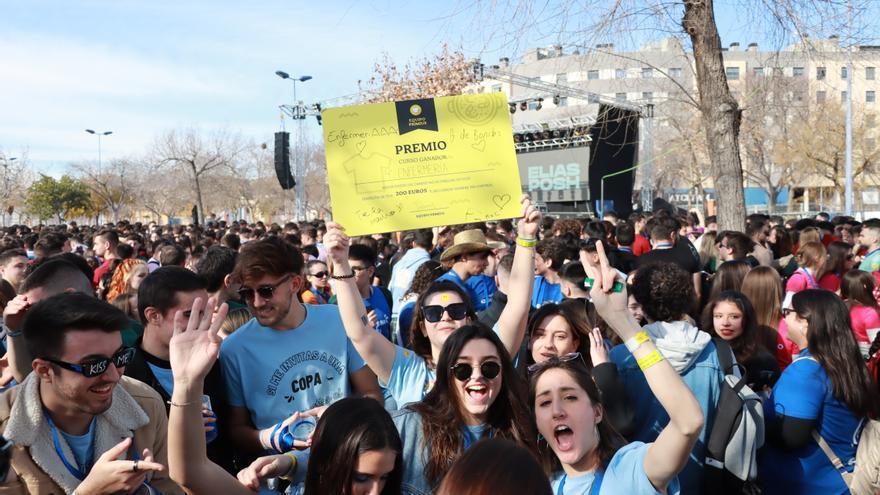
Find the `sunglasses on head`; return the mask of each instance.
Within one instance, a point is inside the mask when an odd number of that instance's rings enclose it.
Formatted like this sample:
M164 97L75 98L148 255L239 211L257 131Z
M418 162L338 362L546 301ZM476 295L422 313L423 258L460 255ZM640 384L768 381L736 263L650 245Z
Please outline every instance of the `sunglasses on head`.
M251 301L255 298L255 294L257 294L263 299L267 300L272 298L275 290L288 280L290 279L291 275L287 275L275 284L261 286L257 288L243 287L237 291L238 295L246 301Z
M315 273L311 273L308 275L318 278L323 278L327 276L329 272L325 271L320 271Z
M526 368L531 375L547 367L558 365L558 364L571 362L580 359L582 364L586 365L580 352L573 352L558 356L554 356L545 361L539 363L535 363Z
M428 305L422 307L424 317L428 322L435 323L441 320L444 312L448 313L451 319L456 320L463 320L467 315L467 305L464 303L453 303L446 306L436 305Z
M473 376L474 367L470 364L465 362L460 362L451 367L450 368L455 378L460 381L466 381ZM486 361L479 365L481 376L489 380L496 378L501 373L501 364L495 361Z
M131 362L135 354L135 347L124 347L108 358L102 358L90 360L79 364L68 363L63 361L45 358L45 360L61 367L81 374L87 378L97 377L107 371L110 363L112 362L116 368L123 368Z

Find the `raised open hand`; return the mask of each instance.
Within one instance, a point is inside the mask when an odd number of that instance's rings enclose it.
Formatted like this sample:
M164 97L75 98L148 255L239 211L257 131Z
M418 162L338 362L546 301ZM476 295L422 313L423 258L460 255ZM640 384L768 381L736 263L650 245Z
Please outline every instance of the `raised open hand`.
M222 341L218 333L228 311L228 305L224 303L215 312L216 304L216 298L208 299L207 304L200 298L196 298L193 303L190 316L187 321L182 311L175 313L173 333L170 343L170 361L175 382L188 382L204 379L217 359Z

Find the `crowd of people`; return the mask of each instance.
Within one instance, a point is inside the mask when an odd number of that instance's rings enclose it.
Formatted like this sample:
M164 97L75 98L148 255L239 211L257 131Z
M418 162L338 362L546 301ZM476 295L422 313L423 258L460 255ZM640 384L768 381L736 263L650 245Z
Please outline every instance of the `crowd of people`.
M206 225L170 226L124 222L99 226L64 225L4 228L0 240L0 305L3 317L0 366L1 493L178 494L260 493L378 495L743 493L836 494L865 492L858 480L880 472L880 460L862 453L880 447L874 423L880 412L877 377L880 358L880 221L826 215L790 220L758 214L745 217L741 229L718 231L716 221L658 202L651 213L556 219L541 214L524 195L520 218L350 238L342 224L316 222L274 224L214 221ZM719 459L712 444L732 430Z

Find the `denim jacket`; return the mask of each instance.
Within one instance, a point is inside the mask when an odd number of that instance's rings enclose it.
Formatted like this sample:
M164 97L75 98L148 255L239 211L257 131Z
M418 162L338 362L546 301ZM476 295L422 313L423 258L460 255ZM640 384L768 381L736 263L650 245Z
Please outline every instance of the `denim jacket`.
M425 462L428 454L425 439L423 433L423 423L420 414L407 408L391 413L393 421L397 427L402 441L403 450L402 454L403 470L401 493L405 495L432 495L435 487L431 487L425 477Z
M691 347L690 356L680 350L678 357L680 363L683 358L689 360L688 367L679 371L680 376L694 394L704 416L704 427L696 443L686 466L679 476L682 495L701 493L702 468L705 457L706 444L719 398L724 374L717 356L715 345L709 340L702 349ZM628 441L653 442L662 430L669 422L669 416L651 391L647 382L635 359L623 344L611 349L610 358L617 366L627 394L635 410L635 433ZM671 333L676 333L678 338L688 336L695 340L705 341L700 334L705 334L686 322L675 322L674 324L662 323ZM655 334L646 327L652 335L652 340L657 340ZM669 360L670 356L663 355Z

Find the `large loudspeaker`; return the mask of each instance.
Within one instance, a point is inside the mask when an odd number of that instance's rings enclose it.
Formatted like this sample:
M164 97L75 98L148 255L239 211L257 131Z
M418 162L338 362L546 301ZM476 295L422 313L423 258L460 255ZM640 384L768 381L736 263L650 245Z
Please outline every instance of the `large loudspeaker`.
M601 196L602 177L617 172L631 168L637 160L639 139L638 134L639 113L608 105L600 105L596 123L590 129L591 142L590 151L589 180L591 199L598 203ZM631 212L635 171L618 174L605 180L604 197L607 205L613 201L613 210L625 219Z
M294 187L296 183L295 179L291 173L289 151L289 132L275 132L274 162L276 175L283 190L288 190Z

